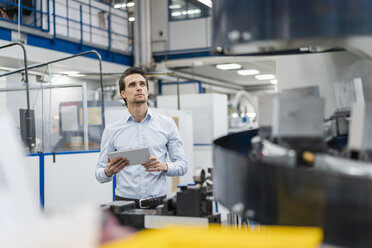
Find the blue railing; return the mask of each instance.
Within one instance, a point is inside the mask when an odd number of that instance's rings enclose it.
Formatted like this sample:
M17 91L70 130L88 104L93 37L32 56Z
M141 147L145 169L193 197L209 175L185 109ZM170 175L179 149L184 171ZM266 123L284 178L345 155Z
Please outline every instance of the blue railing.
M44 31L48 33L50 29L49 10L49 0L47 3L46 10L44 11L45 6L43 6L43 1L40 1L40 6L34 7L38 5L36 0L31 1L24 1L20 0L20 23L24 26L30 27ZM0 0L0 7L1 11L0 20L7 21L13 23L18 23L18 3L4 0ZM47 23L48 23L46 28L44 28L43 23L43 18L47 18ZM24 4L25 2L29 4L33 3L31 7ZM24 12L28 13L25 18ZM32 24L29 23L32 22Z
M37 29L52 35L54 40L59 36L60 38L65 37L78 39L82 48L85 42L102 46L106 46L109 52L114 49L113 42L119 42L126 41L128 49L124 52L131 54L130 44L132 43L132 37L123 33L113 32L113 27L122 26L126 23L130 24L127 19L128 15L127 11L115 9L115 14L111 6L105 5L99 2L90 0L86 2L78 0L67 0L63 1L51 0L44 1L30 0L21 0L20 17L20 21L21 25ZM6 21L17 24L18 22L18 4L10 1L0 0L0 7L5 14L9 13L8 18L0 13L0 20ZM104 13L103 20L107 25L102 26L94 25L92 18L94 10L96 13ZM95 42L93 35L102 36L103 31L105 34L105 44ZM67 12L57 14L56 7L56 2L60 8L63 4ZM61 34L61 22L66 25L62 27L68 31ZM100 8L96 6L101 4L105 7ZM52 23L54 29L49 28ZM80 31L80 35L75 34ZM74 32L75 36L70 35ZM122 50L121 47L116 50ZM90 18L83 18L88 16Z

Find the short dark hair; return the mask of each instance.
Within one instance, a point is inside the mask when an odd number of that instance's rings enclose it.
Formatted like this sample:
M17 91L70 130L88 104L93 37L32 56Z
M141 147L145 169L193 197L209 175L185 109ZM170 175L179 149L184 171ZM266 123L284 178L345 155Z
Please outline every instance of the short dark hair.
M132 74L138 74L142 75L145 78L146 82L146 86L148 90L148 84L146 72L143 68L137 67L131 67L127 69L126 69L121 76L119 80L119 87L120 93L123 90L125 90L125 84L124 79L128 76Z

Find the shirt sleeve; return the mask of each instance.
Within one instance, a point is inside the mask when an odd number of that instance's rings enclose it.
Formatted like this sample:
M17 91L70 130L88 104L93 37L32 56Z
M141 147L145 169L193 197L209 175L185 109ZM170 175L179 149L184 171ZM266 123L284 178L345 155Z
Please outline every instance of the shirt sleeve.
M168 170L165 174L167 176L181 176L187 173L188 165L185 154L180 137L177 126L176 125L172 119L170 119L170 121L169 136L167 145L169 156L169 158L171 162L167 162Z
M107 128L106 128L103 133L101 141L101 144L100 153L95 173L96 178L100 183L104 183L108 182L112 180L113 176L109 177L105 174L104 170L106 166L107 158L107 153L110 152L114 151L114 148L112 144L112 136Z

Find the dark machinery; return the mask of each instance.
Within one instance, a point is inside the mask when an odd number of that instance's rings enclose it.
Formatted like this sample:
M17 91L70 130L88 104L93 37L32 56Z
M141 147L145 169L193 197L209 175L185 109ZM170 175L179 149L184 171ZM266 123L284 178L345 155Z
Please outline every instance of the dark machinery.
M157 228L172 224L191 225L207 225L210 223L221 223L220 214L213 214L213 206L214 200L212 194L212 185L211 177L205 177L205 170L198 170L197 174L194 178L195 183L191 183L187 185L179 185L179 190L175 197L163 199L163 204L156 207L156 209L143 209L135 208L135 203L130 201L116 201L103 205L102 208L110 210L118 219L121 224L130 226L138 229L151 228Z
M253 159L248 155L252 149L251 140L258 134L258 130L251 130L222 137L214 142L214 155L215 161L213 174L214 182L214 195L216 199L228 208L239 213L242 217L249 218L258 223L269 225L318 226L324 229L324 242L332 244L350 247L370 247L372 243L372 215L372 201L369 197L372 193L372 179L355 175L350 175L304 166L289 166L286 162L277 163Z

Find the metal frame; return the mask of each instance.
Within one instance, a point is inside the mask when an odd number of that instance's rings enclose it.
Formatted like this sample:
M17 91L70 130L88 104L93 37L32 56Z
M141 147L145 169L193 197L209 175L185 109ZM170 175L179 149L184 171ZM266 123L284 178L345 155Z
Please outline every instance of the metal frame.
M29 149L30 153L32 150L31 142L32 138L30 137L31 131L31 117L30 104L29 87L28 72L27 57L27 53L25 48L24 45L18 42L14 42L0 47L0 49L3 49L17 45L21 47L23 51L24 59L24 66L23 70L25 71L25 77L24 81L26 86L26 100L27 104L26 117L26 137L27 145Z
M102 131L105 127L104 100L103 77L102 74L102 60L101 56L98 52L94 50L89 50L91 51L88 51L58 59L43 63L37 64L32 65L27 68L27 63L25 59L25 66L24 68L20 68L12 71L1 74L0 73L0 77L1 77L13 74L24 70L26 71L26 75L28 75L27 70L45 66L55 63L70 59L81 56L89 54L96 54L99 60L99 73L100 77L101 95L102 106L101 104ZM28 105L28 109L29 107L29 92L28 85L27 83ZM28 76L26 76L27 80L28 83ZM8 45L4 47L11 46L9 45Z

